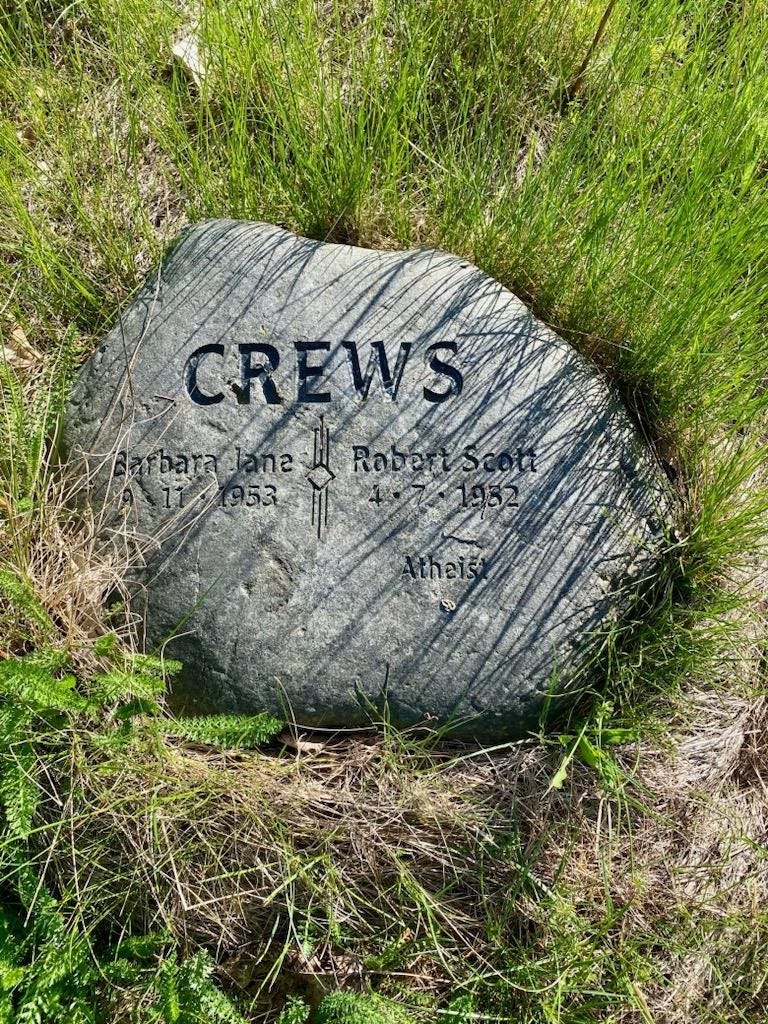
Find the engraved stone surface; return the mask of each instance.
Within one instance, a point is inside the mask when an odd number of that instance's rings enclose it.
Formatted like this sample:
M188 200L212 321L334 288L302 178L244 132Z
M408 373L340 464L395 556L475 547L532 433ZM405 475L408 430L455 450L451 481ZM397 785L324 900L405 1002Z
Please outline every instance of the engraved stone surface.
M190 708L243 712L267 709L309 726L362 727L386 711L395 723L451 723L458 733L487 740L515 736L536 723L548 690L561 690L596 633L625 607L638 580L654 574L672 504L666 484L620 402L594 367L533 316L517 298L475 267L439 250L379 252L306 240L274 226L216 219L187 231L80 372L65 418L65 449L74 457L87 456L94 501L106 501L105 527L143 550L147 640L186 664L176 693Z

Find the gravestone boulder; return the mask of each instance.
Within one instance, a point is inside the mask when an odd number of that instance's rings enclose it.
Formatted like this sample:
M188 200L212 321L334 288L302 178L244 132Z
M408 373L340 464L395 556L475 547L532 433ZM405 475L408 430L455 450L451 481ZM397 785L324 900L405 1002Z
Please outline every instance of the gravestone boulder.
M310 241L275 226L215 219L186 232L82 369L66 411L64 438L68 456L86 461L92 501L104 504L104 531L127 541L140 556L148 642L185 662L175 698L191 709L241 712L271 711L307 726L362 727L385 712L397 724L448 724L459 734L487 740L514 736L535 725L548 696L563 691L599 635L658 568L672 504L665 482L622 404L594 367L532 315L515 296L469 263L439 250L384 252Z

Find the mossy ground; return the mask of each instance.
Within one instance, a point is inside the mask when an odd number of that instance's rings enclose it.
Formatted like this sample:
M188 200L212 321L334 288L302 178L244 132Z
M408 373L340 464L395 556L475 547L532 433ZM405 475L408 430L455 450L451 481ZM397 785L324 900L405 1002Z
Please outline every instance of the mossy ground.
M765 611L768 150L768 7L761 1L497 3L487 0L264 1L193 5L155 0L17 0L0 11L0 322L3 350L0 426L0 631L4 908L0 922L2 1011L21 1020L204 1020L285 1018L446 1020L759 1022L767 1012ZM472 260L508 286L611 376L673 479L683 502L669 575L649 606L605 636L591 697L559 732L486 753L393 733L315 748L291 737L256 750L231 748L245 734L176 736L161 706L163 666L136 661L131 615L105 621L104 598L120 591L121 567L98 548L92 525L69 512L68 486L50 467L49 442L68 377L180 228L207 215L263 219L320 238L371 246L439 245ZM369 1001L321 996L338 989L379 993Z

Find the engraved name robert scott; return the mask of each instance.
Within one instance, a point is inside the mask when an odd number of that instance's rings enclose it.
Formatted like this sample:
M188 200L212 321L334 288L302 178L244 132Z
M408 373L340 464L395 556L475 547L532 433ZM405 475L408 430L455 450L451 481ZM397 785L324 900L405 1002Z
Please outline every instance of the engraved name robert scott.
M516 447L510 450L488 450L475 443L467 443L454 452L443 446L436 451L422 451L402 450L393 443L384 451L374 449L367 445L352 444L348 453L353 474L399 473L405 471L435 475L456 469L464 473L483 471L487 473L538 472L537 453L533 448ZM235 445L229 460L214 453L188 453L170 452L161 447L141 456L121 449L115 455L114 475L139 478L172 475L197 477L217 473L221 469L239 473L290 474L297 467L299 457L287 452L252 452Z

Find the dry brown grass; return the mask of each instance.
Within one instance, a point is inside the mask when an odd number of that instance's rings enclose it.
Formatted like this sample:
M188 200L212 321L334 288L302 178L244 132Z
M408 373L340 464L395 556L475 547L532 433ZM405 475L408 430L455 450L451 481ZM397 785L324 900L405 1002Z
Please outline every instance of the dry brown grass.
M561 791L550 787L561 754L534 740L489 753L451 744L429 752L406 739L382 736L307 746L294 736L279 751L238 753L167 743L151 757L145 747L115 762L84 746L68 764L71 799L52 814L40 854L58 891L88 893L89 905L111 928L166 926L188 948L201 944L214 951L222 973L247 993L258 992L261 1011L279 1003L287 988L310 992L369 985L441 997L479 975L530 985L528 971L509 971L510 958L525 955L539 963L538 984L584 983L584 959L591 959L592 986L611 990L611 966L638 961L619 1021L643 1020L641 1005L655 1022L702 1021L704 1005L727 1009L736 976L724 987L721 976L731 970L755 971L748 961L764 942L761 908L767 889L768 795L762 775L768 735L765 703L699 691L690 698L688 722L662 751L654 741L619 750L618 762L628 774L620 791L608 792L595 770L577 761ZM557 961L565 950L579 966Z
M59 367L42 365L30 358L19 372L13 357L19 350L8 343L0 349L0 428L3 440L2 471L0 475L0 562L7 585L0 588L0 650L6 656L48 646L69 652L75 660L88 653L91 640L103 632L105 597L125 593L125 560L116 547L108 549L98 537L97 514L76 501L82 482L71 476L54 472L55 454L51 445L58 413L52 379ZM133 632L124 624L118 631L126 638Z

